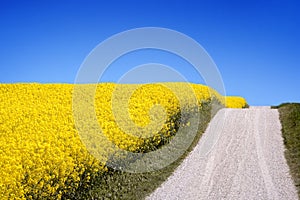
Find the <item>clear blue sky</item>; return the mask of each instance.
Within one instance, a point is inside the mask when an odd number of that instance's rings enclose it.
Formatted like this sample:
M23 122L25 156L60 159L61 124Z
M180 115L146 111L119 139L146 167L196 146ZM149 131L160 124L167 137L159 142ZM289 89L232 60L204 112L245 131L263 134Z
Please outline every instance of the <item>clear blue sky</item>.
M39 1L27 1L0 0L0 7L0 82L4 83L25 82L60 82L73 83L80 65L91 50L102 41L115 34L126 30L141 27L164 27L181 32L191 37L203 46L213 59L218 67L223 79L227 95L240 95L246 98L250 105L275 105L286 101L300 102L300 4L298 0L276 1L213 1L169 0L91 1L78 0L70 1L47 0ZM168 63L168 54L164 59ZM189 80L193 80L192 74Z

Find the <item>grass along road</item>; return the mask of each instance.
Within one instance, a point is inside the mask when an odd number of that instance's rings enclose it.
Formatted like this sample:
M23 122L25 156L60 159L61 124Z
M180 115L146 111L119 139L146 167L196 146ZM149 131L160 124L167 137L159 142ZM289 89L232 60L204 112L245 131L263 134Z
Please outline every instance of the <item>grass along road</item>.
M298 190L298 196L300 199L300 104L298 103L285 103L287 104L282 104L279 106L274 107L274 108L278 108L280 115L280 119L282 126L282 133L286 149L285 154L290 170L294 180L294 182Z
M278 110L267 107L252 107L249 109L221 109L210 123L200 142L184 161L162 186L149 196L148 199L250 199L297 199L297 192L290 176L289 171L284 155L284 148ZM203 146L201 142L208 135L213 135L219 131L218 141L207 155L203 154Z

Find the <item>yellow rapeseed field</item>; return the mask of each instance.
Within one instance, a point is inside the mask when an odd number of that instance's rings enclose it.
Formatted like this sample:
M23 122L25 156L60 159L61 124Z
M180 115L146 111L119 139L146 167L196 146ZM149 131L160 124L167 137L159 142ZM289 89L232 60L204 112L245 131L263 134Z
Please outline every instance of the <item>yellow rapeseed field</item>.
M241 108L246 106L247 104L246 100L244 98L235 96L229 96L225 98L226 103L226 107L229 108Z
M204 85L183 83L145 84L124 84L104 83L98 84L94 99L94 104L86 103L86 97L77 98L76 120L82 120L80 124L87 127L77 127L74 118L73 96L74 84L43 84L30 83L26 84L0 84L0 178L0 199L40 199L44 197L51 197L59 199L63 193L75 191L79 184L89 184L90 175L107 171L106 161L116 152L103 140L88 140L90 144L83 143L84 138L79 137L78 130L88 128L91 137L97 134L98 128L93 129L94 124L88 121L90 115L95 115L99 127L107 138L119 148L133 152L140 152L147 151L150 145L159 145L162 137L170 137L176 133L174 131L178 125L178 115L182 110L191 111L196 108L201 109L203 102L209 102L215 99L228 107L242 108L246 106L246 101L240 97L230 97L224 98L212 89ZM98 149L97 153L101 155L97 159L90 154L85 145L94 146ZM83 91L88 87L83 85Z

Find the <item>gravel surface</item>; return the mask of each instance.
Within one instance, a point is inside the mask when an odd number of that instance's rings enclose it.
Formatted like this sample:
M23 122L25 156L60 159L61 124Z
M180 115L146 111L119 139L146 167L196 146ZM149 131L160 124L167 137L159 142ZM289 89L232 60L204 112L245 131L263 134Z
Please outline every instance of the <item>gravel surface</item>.
M211 199L277 199L283 200L294 199L298 199L295 187L289 174L289 170L284 157L284 148L278 111L269 107L250 107L250 109L224 109L220 110L210 123L206 131L195 148L164 184L146 199L165 200L173 200L178 199L182 200Z

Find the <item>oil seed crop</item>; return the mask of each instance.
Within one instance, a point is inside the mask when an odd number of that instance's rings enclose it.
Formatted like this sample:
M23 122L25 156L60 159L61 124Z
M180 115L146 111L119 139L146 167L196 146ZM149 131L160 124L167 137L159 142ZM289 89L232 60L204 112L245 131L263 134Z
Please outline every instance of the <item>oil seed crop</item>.
M29 83L27 84L0 84L0 146L0 199L39 199L46 198L60 199L64 194L74 192L79 186L88 188L90 177L106 172L109 168L106 164L111 156L115 153L105 141L98 138L93 145L98 149L98 159L91 155L82 141L77 130L85 127L76 127L74 118L73 97L75 84L45 84ZM77 114L81 117L75 118L83 121L79 124L89 127L91 137L97 134L97 129L90 128L94 125L88 120L90 115L95 115L99 126L105 137L111 141L119 148L132 152L146 152L161 146L164 138L169 138L176 134L176 128L181 125L188 125L188 122L180 122L179 117L181 112L191 112L195 109L201 109L205 102L217 101L221 105L232 108L244 108L248 103L241 97L223 97L214 90L206 86L198 84L181 83L125 84L101 83L97 85L93 104L86 103L86 97L77 98ZM90 86L82 84L82 93Z

